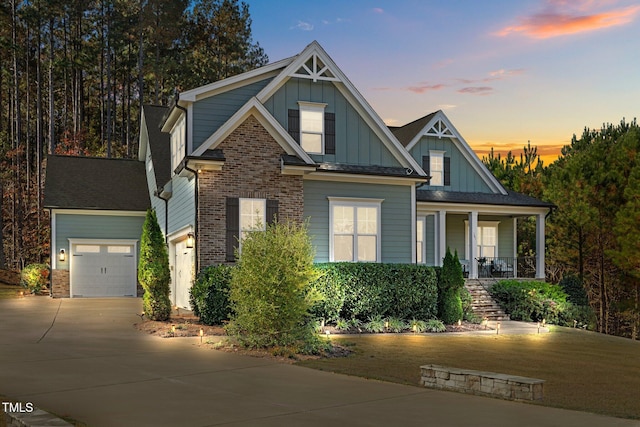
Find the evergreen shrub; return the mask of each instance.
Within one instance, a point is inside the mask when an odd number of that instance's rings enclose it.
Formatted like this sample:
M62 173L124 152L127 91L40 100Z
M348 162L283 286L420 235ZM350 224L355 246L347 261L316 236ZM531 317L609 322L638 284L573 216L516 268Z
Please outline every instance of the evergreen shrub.
M437 278L435 269L431 267L409 264L355 263L325 263L316 265L321 275L312 285L313 290L320 296L320 300L313 305L312 314L318 318L323 318L328 322L337 321L338 318L347 319L357 319L365 322L374 317L387 317L428 319L437 316Z
M204 268L199 274L195 282L190 291L190 303L195 315L199 317L201 322L208 325L213 325L220 324L230 318L229 297L228 298L232 267L228 265L218 265Z
M138 272L138 279L144 290L143 303L143 309L148 318L152 320L164 321L169 319L171 311L170 292L170 275L168 255L163 235L158 224L155 210L149 209L146 215L141 238Z
M463 311L460 293L464 286L464 279L461 265L457 253L453 256L448 247L440 274L438 294L438 318L446 324L452 324L463 318Z

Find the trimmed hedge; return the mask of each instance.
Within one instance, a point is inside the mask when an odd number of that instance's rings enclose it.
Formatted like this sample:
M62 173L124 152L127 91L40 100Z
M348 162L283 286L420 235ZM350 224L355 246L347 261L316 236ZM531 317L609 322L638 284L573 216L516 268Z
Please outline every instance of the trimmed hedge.
M437 278L435 268L409 264L353 263L326 263L315 265L323 275L312 284L312 289L322 297L312 308L312 314L318 318L323 318L328 322L333 322L340 318L355 318L365 322L377 316L388 317L430 319L437 316Z
M204 324L211 325L219 324L229 319L230 312L228 295L231 276L232 267L228 265L218 265L204 268L200 273L190 291L190 303L194 313Z

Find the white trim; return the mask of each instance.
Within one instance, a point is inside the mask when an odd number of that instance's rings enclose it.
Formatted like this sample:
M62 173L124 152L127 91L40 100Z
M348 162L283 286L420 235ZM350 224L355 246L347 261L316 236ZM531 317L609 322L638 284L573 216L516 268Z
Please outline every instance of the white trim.
M147 212L139 211L132 211L110 210L103 210L81 209L51 209L52 214L79 215L93 215L116 216L124 216L145 217Z
M246 103L228 120L215 132L201 144L199 148L192 153L193 156L201 156L206 150L215 148L250 116L253 115L262 125L276 141L288 154L297 156L308 164L312 165L316 164L309 156L293 139L288 133L254 96Z
M293 60L287 67L256 95L260 102L266 102L279 89L314 55L322 61L335 76L334 85L341 92L379 138L403 167L409 167L423 176L426 175L420 166L393 135L384 122L339 68L317 41L313 41L299 54Z
M545 226L546 214L538 214L536 217L536 260L537 258L536 267L536 279L545 279L546 275L545 256Z
M424 182L424 179L418 178L387 176L354 174L335 172L320 172L316 171L308 174L304 175L304 179L321 181L342 182L364 183L375 184L402 185L412 185L417 182Z
M51 210L50 218L51 224L51 254L50 252L51 260L51 266L52 270L57 269L58 255L59 250L57 246L57 239L56 241L57 235L57 211ZM67 250L67 257L70 256L70 252L71 251Z
M170 297L171 302L174 306L176 305L177 285L177 281L175 275L176 268L175 264L176 258L176 244L186 239L188 234L193 231L193 225L187 225L167 235L168 247L168 253L171 283L170 285L172 290ZM192 260L191 258L192 266L195 262L194 259L194 249L191 247L192 255Z
M426 258L426 234L427 236L426 229L427 225L426 216L421 216L416 218L415 222L416 226L416 231L412 234L414 234L415 247L413 251L415 258L413 262L417 264L424 265L428 265ZM422 246L421 257L422 261L420 263L417 258L417 240L418 242L417 224L421 222L422 224L422 236L420 236L422 239Z
M298 101L299 115L299 136L300 146L309 154L325 155L325 109L327 105L326 103L318 103L302 101ZM303 128L303 113L321 113L321 119L320 123L322 128L320 132L305 131ZM320 152L306 150L303 146L303 134L316 135L320 135Z
M241 74L230 77L196 88L180 93L180 100L188 102L194 102L212 96L271 77L270 74L274 76L278 75L278 70L284 68L292 62L297 57L290 57Z
M188 149L188 153L193 153L193 115L194 117L193 110L193 104L189 104L186 108L187 108L187 116L185 145Z
M437 210L445 210L449 213L459 213L466 214L471 211L477 211L482 214L490 215L511 216L509 215L532 216L540 214L546 214L549 210L549 208L539 207L540 208L535 207L500 205L471 204L461 203L447 203L431 202L417 201L418 209Z
M377 227L376 234L376 263L382 262L381 257L382 221L382 212L381 205L384 199L351 198L347 197L338 197L328 196L329 204L329 262L335 262L334 253L334 237L333 218L335 206L345 206L354 208L354 228L353 235L354 239L353 244L353 255L356 260L351 262L357 262L358 253L357 252L357 207L376 208L376 223Z
M495 252L494 257L499 257L499 225L501 221L477 221L478 212L469 212L469 215L475 215L477 223L476 226L476 232L473 240L474 240L476 244L476 248L473 249L473 254L471 254L470 246L471 242L469 231L471 227L468 220L464 220L465 226L465 255L466 259L471 261L477 257L481 257L477 252L478 241L481 239L478 235L477 230L484 227L491 228L495 228L496 232L495 238L496 242L494 246L495 248Z
M437 222L437 235L436 240L438 244L436 250L436 266L442 266L444 257L445 257L447 245L446 232L446 219L447 211L443 210L439 210L435 218L436 218Z
M431 177L429 181L428 185L434 187L445 187L445 170L444 165L445 151L439 150L429 150L429 174ZM434 172L440 173L440 180L437 184L433 182L433 176ZM441 163L441 169L435 169L433 164L435 159L440 159Z
M417 223L416 216L416 186L414 182L411 189L411 235L414 236L411 240L412 244L411 246L412 260L411 262L415 264L417 261L417 256L416 249L417 245L416 238ZM426 219L423 228L424 233L426 226ZM424 252L424 236L423 238L423 252ZM423 253L423 262L425 258L424 253Z
M285 165L284 162L281 162L281 173L284 175L304 175L308 173L316 171L316 166L309 165L305 166L295 165Z
M184 238L186 238L186 236L189 232L193 232L194 228L193 225L189 224L189 225L184 226L179 229L175 231L174 231L166 236L169 243L171 243L175 242Z
M446 115L441 111L437 111L428 123L414 137L406 146L407 153L420 141L423 136L428 135L431 128L439 121L443 122L453 136L441 135L449 138L452 142L460 151L469 164L482 178L492 191L505 195L508 193L494 175L489 171L466 141L453 125Z

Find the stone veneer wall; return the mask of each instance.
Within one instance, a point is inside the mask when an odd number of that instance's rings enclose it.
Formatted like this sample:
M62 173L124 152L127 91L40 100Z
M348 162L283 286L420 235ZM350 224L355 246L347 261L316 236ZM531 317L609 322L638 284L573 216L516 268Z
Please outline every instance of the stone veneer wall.
M0 269L0 281L1 281L8 284L15 285L19 285L20 283L20 274L21 273L8 270L4 270Z
M279 201L278 217L282 219L288 218L299 222L303 221L303 176L282 175L280 160L285 151L252 115L223 141L217 148L222 149L226 160L221 171L202 171L198 176L198 195L199 199L198 224L199 264L200 268L215 264L226 263L226 197L253 198L261 198Z
M69 270L63 270L55 269L52 270L51 279L52 286L51 293L52 297L57 298L66 298L70 297L70 283Z
M457 391L473 394L497 397L513 400L543 400L543 386L544 380L489 372L452 368L436 365L426 365L421 367L422 374L420 383L425 387Z

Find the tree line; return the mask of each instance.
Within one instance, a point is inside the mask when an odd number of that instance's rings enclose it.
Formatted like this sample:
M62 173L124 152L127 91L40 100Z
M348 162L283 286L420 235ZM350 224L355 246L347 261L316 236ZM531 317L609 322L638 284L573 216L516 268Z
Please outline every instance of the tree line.
M166 105L177 91L183 91L264 65L269 61L261 46L252 40L249 6L236 0L21 0L0 0L0 198L1 202L0 231L0 267L18 269L30 262L41 262L47 257L49 236L48 219L42 208L42 193L47 154L65 154L131 158L136 157L140 107L144 103Z
M508 188L554 203L557 207L549 217L547 229L547 278L556 281L573 274L579 279L596 314L598 332L638 338L640 331L640 129L635 119L630 123L623 120L617 125L605 124L599 129L585 129L580 137L574 135L570 144L563 148L557 161L545 167L535 149L528 143L519 161L511 152L504 158L492 152L482 160ZM524 233L519 245L520 255L532 246L531 233ZM522 228L531 227L530 223L522 221Z

